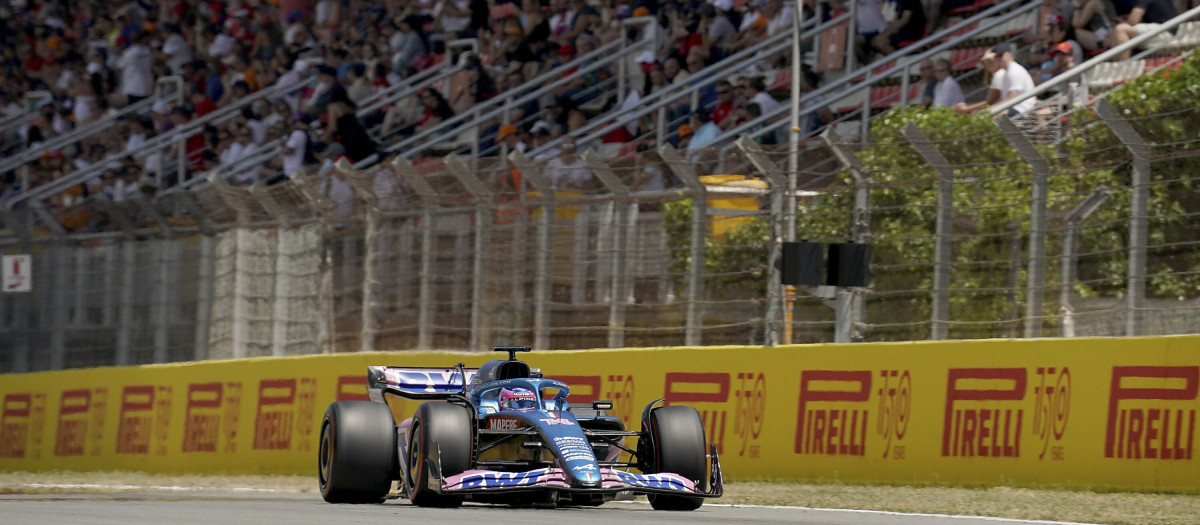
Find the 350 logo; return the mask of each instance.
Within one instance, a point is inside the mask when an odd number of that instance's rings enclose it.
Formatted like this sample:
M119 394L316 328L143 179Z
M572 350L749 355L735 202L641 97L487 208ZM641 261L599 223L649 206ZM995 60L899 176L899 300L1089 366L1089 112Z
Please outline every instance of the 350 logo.
M765 376L762 372L722 373L694 373L674 372L666 374L664 392L665 404L686 404L696 406L706 427L706 434L710 443L718 447L718 453L723 453L731 393L734 401L734 431L740 440L739 455L757 459L760 454L760 448L756 442L762 431L765 417L767 388ZM736 389L732 384L735 377L737 382Z

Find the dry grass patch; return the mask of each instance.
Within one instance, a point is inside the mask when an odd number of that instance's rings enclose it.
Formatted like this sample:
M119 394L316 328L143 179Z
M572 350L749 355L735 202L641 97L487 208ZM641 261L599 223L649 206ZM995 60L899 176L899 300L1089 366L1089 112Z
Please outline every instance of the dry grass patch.
M920 513L974 515L1012 518L1131 525L1192 525L1200 523L1200 495L1122 493L1076 490L999 487L981 488L918 486L858 485L836 483L740 482L727 483L724 497L716 502L728 504L781 505L820 508L862 509ZM0 494L158 492L177 486L189 492L226 493L247 489L318 496L315 476L171 476L129 472L72 472L55 471L34 473L18 472L0 473Z

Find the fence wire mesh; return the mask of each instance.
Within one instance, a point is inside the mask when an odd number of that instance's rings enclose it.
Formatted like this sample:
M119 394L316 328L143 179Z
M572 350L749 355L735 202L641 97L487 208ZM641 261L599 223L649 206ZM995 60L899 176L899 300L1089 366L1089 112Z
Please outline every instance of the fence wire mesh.
M230 186L217 181L115 204L96 196L59 208L50 201L5 213L0 253L33 255L33 293L0 295L0 371L20 371L199 359L407 349L485 349L495 343L524 343L547 349L1024 337L1195 334L1200 303L1200 196L1196 191L1200 160L1200 107L1183 94L1166 94L1136 105L1118 98L1095 107L1040 113L1012 123L977 120L951 126L908 111L880 116L867 136L829 134L799 147L743 143L702 151L644 150L603 159L585 156L587 180L573 189L560 189L545 159L443 157L417 163L390 160L362 170L344 166L270 186ZM790 292L778 282L779 242L787 239L792 218L796 241L869 244L871 280L867 287L801 286ZM795 173L795 214L788 213L788 177Z

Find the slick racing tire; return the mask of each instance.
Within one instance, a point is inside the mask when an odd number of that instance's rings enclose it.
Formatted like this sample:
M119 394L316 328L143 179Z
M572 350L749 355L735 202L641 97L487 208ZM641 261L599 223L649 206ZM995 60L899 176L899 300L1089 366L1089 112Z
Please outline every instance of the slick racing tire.
M407 493L412 503L422 507L456 507L461 505L463 497L439 494L432 487L441 481L433 478L428 459L433 456L434 446L437 448L442 478L465 472L471 467L473 450L473 425L467 409L458 405L447 403L425 403L420 406L414 416L410 429L410 445L408 449L408 468Z
M651 465L655 473L662 472L674 473L697 482L697 488L703 492L707 475L705 445L706 441L702 420L696 409L689 406L665 406L652 411L649 417L649 430L651 439L653 459ZM703 498L696 497L656 494L650 494L647 499L655 510L669 510L688 511L698 509L703 503Z
M331 404L326 410L321 428L318 458L318 473L319 487L324 500L331 503L381 503L391 488L392 475L397 464L396 430L391 411L385 404L365 401L343 401Z

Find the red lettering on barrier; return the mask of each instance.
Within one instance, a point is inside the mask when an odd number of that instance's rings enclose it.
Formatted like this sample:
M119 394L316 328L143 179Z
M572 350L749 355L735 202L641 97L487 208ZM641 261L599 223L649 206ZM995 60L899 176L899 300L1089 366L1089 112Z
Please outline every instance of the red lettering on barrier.
M634 397L635 393L634 376L630 374L609 374L607 378L605 391L601 399L613 400L614 408L611 414L617 416L623 421L631 421L635 416Z
M87 418L90 407L92 391L87 389L76 389L62 392L60 400L59 418L56 433L55 456L68 456L83 455L87 439L88 418Z
M865 402L869 400L871 384L871 371L855 371L806 370L801 374L797 421L794 448L795 454L865 455L865 438L869 410L862 409L810 408L810 403L831 402ZM851 389L821 388L817 386L829 387L839 384L851 385ZM834 385L814 385L817 381Z
M139 385L137 386L127 386L123 389L121 403L116 446L116 453L133 454L148 454L152 435L155 388L151 385Z
M876 419L876 434L882 436L885 440L882 454L882 458L905 459L905 444L893 444L893 438L900 443L906 434L912 402L912 382L909 370L881 370L879 375L880 385L877 391L879 398L878 413Z
M296 427L295 431L298 441L297 452L303 452L310 451L314 442L313 433L315 424L313 411L315 407L316 387L316 378L301 378L299 382L297 399L296 416Z
M182 447L182 452L216 452L220 433L221 418L220 409L222 405L223 390L221 382L189 383L185 411L184 436Z
M1194 454L1196 411L1193 407L1200 389L1200 366L1119 366L1112 369L1109 404L1105 436L1105 457L1133 459L1191 460ZM1154 388L1124 386L1125 380L1137 380L1169 382L1174 385ZM1122 407L1122 403L1131 403L1137 401L1157 402L1156 406ZM1189 403L1174 408L1161 404L1169 401L1183 401Z
M28 393L20 394L5 394L1 415L0 416L0 457L11 458L24 458L26 455L30 429L30 419L32 404L32 395Z
M692 373L672 372L665 375L664 406L674 404L713 403L725 404L729 401L730 381L730 373ZM727 411L707 408L699 408L700 415L707 430L706 433L711 444L717 445L718 453L723 453L723 441Z
M297 391L295 379L260 380L253 449L259 450L286 450L290 448L293 429L294 413L294 405Z
M1020 401L1024 399L1027 381L1026 370L1022 368L971 368L969 369L949 369L943 431L942 456L1019 457L1023 409L969 408L955 408L958 402ZM1011 388L989 388L979 389L960 387L959 381L986 380L1000 381L1011 384Z
M737 455L755 458L759 457L759 448L757 444L750 444L758 439L765 421L766 407L766 384L765 375L761 372L756 374L752 373L737 373L738 385L734 390L737 403L735 414L734 431L742 439L742 444Z
M592 401L599 400L602 392L601 387L602 377L597 375L577 376L565 376L555 375L554 379L561 381L571 386L571 402L577 404L590 404Z
M346 401L350 400L371 401L366 390L367 380L366 376L361 375L351 375L339 376L337 379L335 401Z

